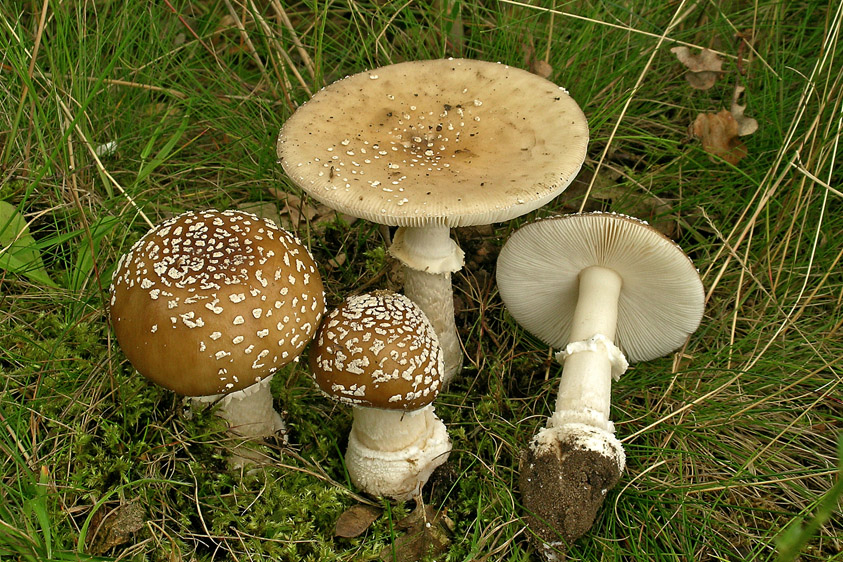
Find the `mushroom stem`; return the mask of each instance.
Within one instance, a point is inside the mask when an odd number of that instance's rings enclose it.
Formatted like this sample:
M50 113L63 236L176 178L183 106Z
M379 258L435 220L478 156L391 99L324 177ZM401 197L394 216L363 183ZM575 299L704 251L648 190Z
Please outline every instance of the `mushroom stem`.
M618 301L622 284L621 277L611 269L593 266L583 270L579 277L579 294L573 318L569 345L556 357L565 359L557 398L555 412L549 425L554 426L567 423L584 423L611 432L615 431L609 419L612 375L624 369L625 360L613 343L617 322Z
M250 438L266 437L285 430L285 426L279 414L275 411L270 386L272 375L242 390L225 395L215 395L190 398L194 407L198 405L218 402L216 414L226 420L231 431L240 436Z
M429 319L436 333L443 351L444 365L442 382L445 387L462 366L463 357L455 322L451 273L460 270L464 264L463 252L450 237L450 229L446 226L434 226L430 227L402 227L396 231L393 243L389 250L392 255L401 261L404 267L404 294L418 305Z
M354 407L353 420L346 456L346 465L353 484L371 494L391 497L400 501L405 501L417 495L435 468L447 460L451 446L444 423L435 415L433 405L415 411L389 410L361 407Z
M622 281L616 271L592 265L579 273L579 292L572 322L568 346L556 356L564 365L554 414L548 419L547 426L536 434L521 460L520 481L525 506L530 513L530 525L537 534L543 552L550 555L555 548L565 546L559 539L560 534L566 541L574 541L591 527L607 491L616 484L625 466L625 453L609 418L611 380L626 368L626 361L613 342L617 325L618 305Z
M404 269L404 292L406 296L418 305L429 319L439 340L443 354L444 368L442 378L442 385L444 388L461 368L463 360L463 354L456 329L451 274L447 273L430 274L408 268Z
M450 229L446 226L427 226L425 227L402 227L397 229L394 238L393 243L389 250L392 255L398 259L408 268L429 273L457 272L464 266L464 253L450 236Z

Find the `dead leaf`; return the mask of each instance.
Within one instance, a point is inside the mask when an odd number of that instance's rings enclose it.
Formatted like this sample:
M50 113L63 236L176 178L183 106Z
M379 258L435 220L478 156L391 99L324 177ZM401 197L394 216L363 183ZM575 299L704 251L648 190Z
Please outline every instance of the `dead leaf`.
M644 220L657 230L672 238L677 234L677 217L672 211L672 206L670 202L649 192L642 193L642 190L630 186L629 182L619 183L624 177L616 168L601 167L589 193L589 200L585 208L587 211L613 209L621 204L622 212ZM566 192L567 200L564 207L576 213L594 174L592 170L583 168Z
M446 551L451 542L450 535L454 528L454 523L444 512L418 502L415 509L406 517L395 523L396 528L404 530L405 534L395 540L393 545L385 547L380 557L383 562L415 562L429 559L434 560L437 556Z
M533 73L543 78L549 78L553 71L553 67L547 61L540 59L534 59L531 64L530 69Z
M525 66L529 68L531 72L544 78L549 78L553 71L553 67L545 60L539 59L536 54L533 37L529 35L528 42L523 45L522 48L524 55Z
M361 535L380 517L382 510L378 507L362 504L357 504L348 509L340 515L335 526L335 536L346 538L353 538Z
M343 221L345 225L350 226L356 222L357 218L346 214L340 213L325 205L321 204L317 206L317 212L315 217L312 221L315 229L320 232L324 230L328 225L334 223L338 218Z
M244 41L240 33L237 19L230 14L226 14L220 19L211 39L212 44L219 50L229 55L237 55L241 53L248 53L247 45Z
M141 111L143 116L166 118L166 117L177 118L183 113L178 107L161 102L144 105Z
M333 258L329 259L326 266L329 270L337 269L344 265L347 260L347 255L344 251L340 253Z
M97 522L93 535L90 540L89 553L96 555L104 554L113 547L129 542L134 534L143 528L145 520L145 510L138 503L128 503L119 506L100 516L102 509L95 514L93 520Z
M702 142L703 148L708 153L719 157L729 163L734 165L747 155L747 149L743 143L738 137L738 123L729 111L724 110L716 113L699 114L689 130L691 135L697 138Z
M690 49L684 46L679 46L671 49L678 59L688 70L686 74L686 79L692 88L700 90L706 90L713 87L719 75L722 71L722 59L715 53L708 49L703 49L698 55L691 54Z
M747 105L739 105L738 101L745 90L745 87L737 85L733 96L731 108L730 112L738 125L738 135L743 136L752 134L758 130L758 122L754 118L746 117L744 113Z
M592 196L593 193L604 188L609 189L616 186L620 174L615 171L605 167L601 168L590 192L588 190L589 184L591 184L594 174L592 170L584 166L577 175L565 192L566 196L562 202L564 209L571 212L578 212L583 199L588 192L589 197L583 210L586 212L604 210L603 204Z
M310 205L302 198L294 194L275 188L270 188L269 192L282 203L283 201L283 207L279 210L281 226L288 230L297 232L302 223L311 221L317 214L316 209Z

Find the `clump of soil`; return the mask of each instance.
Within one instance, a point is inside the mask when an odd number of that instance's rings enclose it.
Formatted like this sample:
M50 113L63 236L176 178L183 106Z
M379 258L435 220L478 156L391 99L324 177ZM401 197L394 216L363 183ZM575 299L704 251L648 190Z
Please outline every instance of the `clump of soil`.
M585 447L574 439L561 439L537 447L535 443L522 453L520 461L520 487L523 504L527 513L526 518L538 550L549 560L562 559L565 545L577 539L590 529L608 491L619 481L621 470L616 457L607 456Z

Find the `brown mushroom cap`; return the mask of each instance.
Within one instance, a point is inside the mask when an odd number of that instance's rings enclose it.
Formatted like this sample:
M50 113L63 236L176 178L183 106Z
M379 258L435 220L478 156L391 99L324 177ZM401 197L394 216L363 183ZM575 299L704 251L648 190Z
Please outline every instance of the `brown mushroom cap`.
M405 296L388 291L377 291L372 293L351 297L326 317L310 350L310 364L313 378L321 390L333 399L351 405L385 409L415 410L430 404L438 394L443 367L442 352L433 328L421 309Z
M314 198L341 212L383 224L418 227L436 225L453 227L505 221L532 211L558 195L570 184L584 161L589 129L583 112L563 88L532 73L496 63L462 59L443 59L399 63L360 73L335 82L318 92L286 121L279 135L277 153L287 174Z
M501 297L512 316L526 329L551 346L562 349L567 345L578 297L580 272L589 267L598 266L614 270L622 280L619 298L615 343L631 361L645 361L660 357L680 347L700 324L704 311L704 289L698 273L692 262L677 244L640 220L617 214L600 212L553 217L528 224L513 233L502 249L498 258L496 275Z
M134 367L146 378L181 395L200 396L234 392L254 384L296 358L315 333L325 309L322 280L309 251L293 236L270 221L242 211L208 211L184 213L153 228L122 257L112 279L110 317L120 346Z

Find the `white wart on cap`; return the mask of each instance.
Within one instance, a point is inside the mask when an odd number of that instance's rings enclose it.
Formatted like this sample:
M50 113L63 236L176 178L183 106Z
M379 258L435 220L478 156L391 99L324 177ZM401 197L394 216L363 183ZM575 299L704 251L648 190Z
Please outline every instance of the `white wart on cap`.
M134 367L144 376L162 386L188 397L231 393L253 385L296 358L315 333L325 309L323 285L315 263L307 250L294 236L266 220L245 212L210 210L184 213L153 228L122 257L112 279L110 316L120 346Z
M592 213L562 216L538 221L524 226L513 234L500 253L497 266L497 281L501 296L509 311L520 325L552 347L563 348L568 344L578 297L580 273L590 267L596 266L612 270L621 278L615 343L631 361L644 361L663 356L681 346L700 324L704 310L704 289L698 273L692 262L675 243L645 223L634 218L608 213Z
M310 365L314 380L322 391L335 400L354 406L407 411L420 409L430 404L439 392L442 369L442 353L435 332L422 311L411 301L402 295L388 291L378 291L351 297L327 315L310 350Z
M313 197L339 211L379 223L400 226L457 226L487 224L508 220L542 206L565 189L574 178L584 159L588 136L587 120L576 103L563 88L526 71L496 63L461 59L441 59L394 64L350 76L323 89L289 118L279 134L277 153L287 174Z

